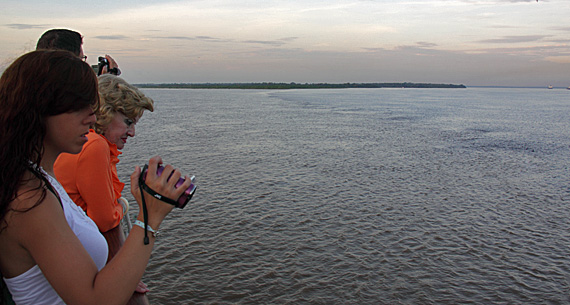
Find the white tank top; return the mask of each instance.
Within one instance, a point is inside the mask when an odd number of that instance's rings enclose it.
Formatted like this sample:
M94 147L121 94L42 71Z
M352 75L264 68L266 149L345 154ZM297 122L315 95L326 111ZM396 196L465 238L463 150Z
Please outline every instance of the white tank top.
M56 179L44 172L53 187L60 197L66 219L72 230L76 235L92 258L100 271L105 266L108 254L108 247L105 239L98 229L95 223L86 215L84 211L71 200L63 188ZM4 278L7 286L16 304L65 304L57 294L46 279L37 264L27 271L13 278Z

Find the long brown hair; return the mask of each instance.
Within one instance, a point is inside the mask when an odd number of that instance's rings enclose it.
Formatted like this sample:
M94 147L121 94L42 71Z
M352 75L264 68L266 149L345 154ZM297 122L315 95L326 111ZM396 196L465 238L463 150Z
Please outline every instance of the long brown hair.
M40 50L24 54L10 65L4 72L0 80L0 165L2 169L0 173L0 233L6 225L5 217L10 203L16 198L18 189L24 182L24 173L29 170L39 177L44 176L38 168L30 165L41 163L43 152L43 142L47 131L46 122L47 117L69 112L77 111L89 106L96 107L98 103L97 81L96 76L91 67L69 51ZM42 195L36 205L40 203L45 196L45 188L41 187Z

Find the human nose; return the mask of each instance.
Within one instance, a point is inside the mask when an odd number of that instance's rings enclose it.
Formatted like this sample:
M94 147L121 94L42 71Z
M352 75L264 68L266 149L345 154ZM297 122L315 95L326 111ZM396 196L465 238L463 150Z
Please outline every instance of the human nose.
M127 130L127 135L131 137L134 137L135 135L135 124L133 124L129 126Z
M93 125L96 121L96 114L94 113L92 113L86 118L85 123L87 125Z

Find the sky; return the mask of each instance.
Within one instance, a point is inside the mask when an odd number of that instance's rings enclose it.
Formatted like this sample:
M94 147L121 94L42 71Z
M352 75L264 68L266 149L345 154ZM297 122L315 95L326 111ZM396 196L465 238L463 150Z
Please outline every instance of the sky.
M0 15L0 72L20 55L34 49L38 38L49 28L66 28L76 30L84 36L84 49L90 64L96 64L97 56L109 54L119 63L123 78L132 83L215 83L268 82L333 83L406 82L463 84L467 86L497 86L570 87L570 0L420 0L202 0L164 1L153 0L93 1L61 0L3 0Z

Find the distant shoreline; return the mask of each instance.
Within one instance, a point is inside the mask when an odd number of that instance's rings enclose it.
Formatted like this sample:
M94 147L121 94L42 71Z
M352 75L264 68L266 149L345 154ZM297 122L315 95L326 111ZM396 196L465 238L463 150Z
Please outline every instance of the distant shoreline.
M289 83L283 83L263 82L261 83L164 83L158 84L154 83L136 84L134 85L140 88L158 88L181 89L331 89L354 88L455 88L466 88L466 86L462 84L458 85L454 84L411 83L410 82L396 83L316 83L297 83L293 82Z

